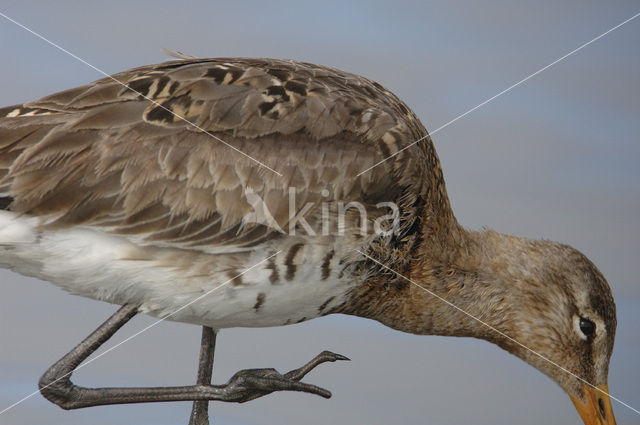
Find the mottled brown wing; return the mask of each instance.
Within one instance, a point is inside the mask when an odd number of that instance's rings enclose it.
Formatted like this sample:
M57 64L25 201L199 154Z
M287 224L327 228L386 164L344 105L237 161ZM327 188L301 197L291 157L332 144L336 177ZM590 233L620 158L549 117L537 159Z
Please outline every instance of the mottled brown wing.
M134 69L26 104L0 109L0 193L7 208L18 213L41 217L45 226L57 228L71 226L98 226L110 232L128 235L149 243L192 246L249 246L280 234L277 229L289 230L291 191L294 187L296 212L309 202L315 203L307 215L310 221L318 218L321 202L358 201L370 206L383 201L394 201L401 205L404 223L411 225L420 198L438 182L439 165L426 160L433 148L429 139L415 145L363 175L357 174L427 134L409 109L386 89L364 78L323 67L290 61L247 59L212 59L177 61ZM274 219L270 221L255 208L258 201ZM257 162L279 172L280 176Z

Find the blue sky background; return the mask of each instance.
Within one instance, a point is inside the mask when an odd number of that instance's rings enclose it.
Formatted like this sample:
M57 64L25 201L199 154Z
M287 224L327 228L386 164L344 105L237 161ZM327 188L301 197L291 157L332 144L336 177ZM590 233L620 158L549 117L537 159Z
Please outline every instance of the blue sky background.
M396 1L392 2L86 1L1 1L1 11L108 73L168 59L159 49L165 47L204 57L229 56L283 57L325 64L370 77L397 93L415 111L429 130L436 128L640 11L636 1ZM589 256L610 281L618 308L618 333L610 373L610 393L640 410L640 287L639 282L640 220L640 17L434 135L454 209L459 221L470 228L486 227L530 237L552 239L571 244ZM237 370L250 367L275 367L282 371L296 367L326 348L352 357L352 362L322 366L306 379L334 391L332 400L301 394L277 394L242 405L211 405L216 424L400 424L580 423L568 397L547 378L518 359L481 340L405 335L364 319L335 316L283 328L223 330L219 338L214 381L223 382ZM33 391L42 372L113 312L115 307L69 295L49 284L0 270L0 410ZM83 385L174 385L194 382L200 330L194 326L164 322L73 375ZM98 79L102 75L0 17L0 106L23 102ZM189 403L100 407L66 413L37 395L1 416L1 424L187 424ZM613 407L619 424L639 424L640 416L616 402ZM115 344L153 321L140 316L113 338Z

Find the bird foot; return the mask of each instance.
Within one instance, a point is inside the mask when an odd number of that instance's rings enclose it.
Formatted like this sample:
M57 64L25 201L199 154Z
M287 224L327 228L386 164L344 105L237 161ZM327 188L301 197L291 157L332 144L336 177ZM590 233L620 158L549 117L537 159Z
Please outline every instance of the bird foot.
M142 387L124 388L120 387L88 388L75 385L70 379L74 370L138 312L137 305L126 304L73 349L47 370L39 382L40 391L43 396L64 409L75 409L104 405L153 402L194 401L189 425L208 425L208 401L244 402L261 397L276 391L300 391L319 395L326 398L331 396L330 392L317 386L300 382L306 374L322 363L349 359L341 355L324 351L300 368L281 374L274 369L251 369L238 372L224 385L211 385L212 368L216 334L213 329L204 326L201 347L197 384L192 386L168 387Z
M242 370L233 375L226 385L222 386L225 401L237 402L241 403L261 397L276 391L296 391L305 392L318 395L327 398L331 398L331 393L327 390L315 385L299 382L305 375L319 365L326 362L332 362L340 360L349 360L347 357L327 351L324 351L300 368L291 371L284 374L278 372L272 368Z

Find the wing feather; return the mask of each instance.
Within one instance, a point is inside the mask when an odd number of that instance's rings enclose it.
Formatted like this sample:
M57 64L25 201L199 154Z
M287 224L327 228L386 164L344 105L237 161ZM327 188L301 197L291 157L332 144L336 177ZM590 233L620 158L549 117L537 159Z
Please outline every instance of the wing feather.
M443 191L438 164L426 169L427 157L435 154L429 137L360 177L358 173L427 134L410 110L390 92L367 79L325 67L291 61L251 59L191 59L138 68L28 103L0 109L0 196L13 198L9 208L17 213L42 217L43 227L87 226L134 237L140 242L215 249L218 245L244 247L275 237L290 224L289 187L295 188L295 212L312 202L310 220L318 220L320 203L360 201L371 207L381 201L399 201L407 229L417 217L417 199L427 197L429 191ZM229 148L210 135L214 136L281 173L281 177ZM257 200L270 217L255 209Z

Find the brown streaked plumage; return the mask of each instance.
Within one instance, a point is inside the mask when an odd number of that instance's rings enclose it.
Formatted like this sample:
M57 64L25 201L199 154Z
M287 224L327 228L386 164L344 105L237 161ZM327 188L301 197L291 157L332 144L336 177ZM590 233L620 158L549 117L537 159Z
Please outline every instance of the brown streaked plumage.
M0 264L25 274L40 277L78 294L126 306L91 336L104 341L139 310L162 317L188 302L194 304L170 318L212 327L285 325L336 312L371 318L403 332L484 338L513 353L554 379L570 395L586 424L615 423L608 396L595 388L605 389L616 324L615 306L605 279L589 260L571 247L548 241L534 241L490 231L469 231L460 226L451 211L440 164L431 139L412 111L391 92L366 78L322 66L286 60L225 58L180 60L138 68L32 102L0 109ZM210 363L213 349L210 332L203 340L200 387L182 387L154 400L196 400L192 425L206 417L206 400L245 401L278 390L300 390L327 396L327 391L297 381L317 364L343 357L324 353L302 369L280 376L266 370L239 376L251 384L238 390L238 379L215 392L203 364ZM80 401L68 396L72 383L58 380L100 344L89 350L78 348L53 367L41 380L44 396L68 409L106 403L89 392ZM386 213L378 208L379 202L393 202L401 212L398 229L390 235L358 231L363 221L369 225ZM332 219L349 202L358 202L367 214L365 221L353 209L347 211L342 234L336 226L320 235L326 210ZM109 403L149 401L149 389L113 389ZM223 282L229 286L205 299L197 298ZM88 257L82 265L75 264L74 249ZM293 216L302 213L312 232ZM391 159L360 175L362 171L395 154ZM465 311L459 311L436 298L435 294ZM242 273L266 258L252 273ZM97 277L91 267L105 271ZM158 281L157 272L168 274Z

